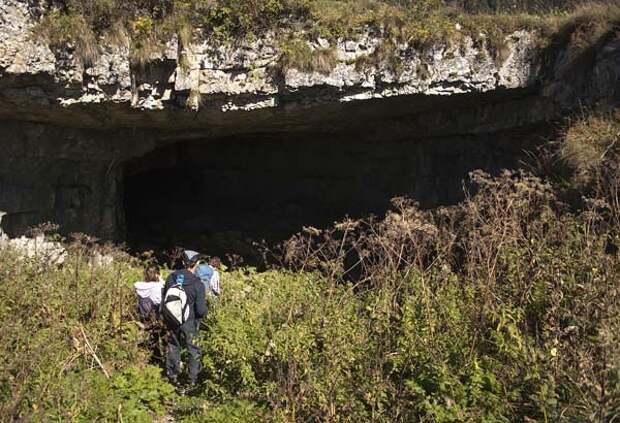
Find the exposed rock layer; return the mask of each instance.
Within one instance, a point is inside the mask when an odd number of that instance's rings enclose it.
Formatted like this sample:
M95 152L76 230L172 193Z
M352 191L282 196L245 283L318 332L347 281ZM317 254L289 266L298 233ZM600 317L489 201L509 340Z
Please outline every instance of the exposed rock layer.
M318 39L312 49L334 49L337 62L330 73L304 72L292 68L281 71L278 67L279 50L273 36L268 36L253 43L234 46L218 46L205 42L183 47L171 39L168 50L145 67L131 66L128 49L122 46L105 47L95 65L84 67L69 47L53 51L31 33L34 22L27 0L3 0L1 4L0 39L3 115L14 117L25 111L38 119L85 127L180 127L227 126L228 119L220 122L221 112L277 109L278 114L300 107L417 94L434 96L528 87L535 81L540 67L535 55L536 37L529 32L518 32L506 37L507 55L500 63L483 45L466 36L451 46L440 45L420 51L406 44L399 45L395 53L401 56L402 68L397 73L386 63L360 65L359 59L371 57L384 40L371 32L360 34L359 39L333 42ZM188 113L188 108L201 113Z
M24 0L0 0L0 151L0 210L8 211L5 228L15 235L43 219L59 222L65 232L82 231L116 239L125 237L127 204L124 194L129 179L165 168L175 179L190 156L161 161L152 157L170 155L172 143L186 143L173 151L191 151L198 156L219 151L215 146L228 142L231 146L217 165L221 172L210 174L194 195L205 196L219 183L214 201L231 205L230 191L248 194L261 190L256 182L277 178L299 182L264 186L281 192L247 199L255 205L265 197L283 200L269 203L311 222L313 217L295 210L310 209L308 199L327 194L316 210L332 219L347 211L380 211L391 195L410 195L429 206L456 200L463 173L477 166L492 170L518 165L521 150L547 130L544 124L584 104L619 99L620 42L612 33L577 58L567 54L561 44L539 50L536 34L523 31L506 36L504 54L500 60L482 44L464 35L458 43L418 50L408 45L397 46L399 73L386 62L367 60L384 40L369 31L352 40L316 40L311 48L334 48L338 61L328 74L279 68L279 49L272 36L248 45L218 46L205 42L183 47L172 39L166 52L144 67L131 66L127 47L106 46L97 62L84 68L70 46L54 51L31 34L36 20L30 3ZM251 160L241 160L254 144L264 145ZM356 168L355 154L361 154L363 171ZM257 178L240 187L239 178ZM333 158L341 158L341 168Z

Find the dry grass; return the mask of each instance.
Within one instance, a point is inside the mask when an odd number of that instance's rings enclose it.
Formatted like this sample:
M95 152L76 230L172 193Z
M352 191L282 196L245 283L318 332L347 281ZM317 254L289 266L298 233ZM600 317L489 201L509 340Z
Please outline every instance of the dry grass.
M99 45L97 41L96 36L91 27L81 15L66 15L54 12L44 18L36 29L37 36L45 40L53 48L70 45L77 58L84 66L88 66L97 61L99 57Z
M558 50L568 46L569 50L566 60L568 70L573 59L583 56L583 52L594 46L620 23L620 4L592 2L571 10L575 2L559 0L550 8L535 2L526 2L488 12L484 2L468 2L465 6L453 1L449 7L440 0L422 0L406 4L382 0L256 0L252 1L214 0L172 0L152 3L148 2L126 3L119 0L107 0L95 3L84 0L74 0L71 8L59 9L45 16L35 31L55 47L71 42L82 62L88 64L97 60L100 41L126 43L129 38L132 61L143 64L162 54L167 42L176 34L182 45L189 45L194 36L212 38L214 42L229 43L243 39L252 41L274 30L282 41L282 66L325 72L337 62L331 51L312 50L299 41L321 37L331 40L357 37L362 29L374 31L388 41L374 56L360 61L361 65L383 60L395 69L399 68L395 50L392 45L405 42L420 48L437 43L458 43L466 35L485 46L499 64L506 59L506 36L519 29L534 30L540 37L540 46ZM539 14L530 11L544 11Z
M293 39L286 42L281 45L281 54L279 62L279 70L283 73L292 68L306 72L317 72L323 74L329 74L337 63L336 53L334 47L326 48L312 48L306 40Z
M401 73L404 68L404 65L402 57L395 42L390 39L386 39L379 44L372 54L362 56L355 60L356 69L360 70L378 67L382 65L387 67L388 70L397 75Z
M186 108L193 111L198 111L204 104L204 100L200 91L197 87L190 89L189 95L186 101Z
M507 35L521 30L532 31L536 32L542 41L552 35L554 25L549 23L558 19L553 16L538 16L526 14L498 15L487 15L481 14L479 15L460 16L458 21L462 22L463 30L460 35L471 36L475 42L485 46L497 63L501 63L507 58Z
M598 194L608 191L611 185L618 183L619 174L614 170L618 165L618 159L620 152L620 112L618 110L610 112L585 114L569 123L565 131L563 139L560 145L560 157L574 173L572 179L576 186L590 187L594 184Z
M593 52L598 45L620 28L620 5L616 2L594 2L579 7L575 11L561 19L554 21L554 31L552 36L547 38L551 41L551 49L565 48L566 53L563 59L563 68L566 72L570 72L574 64L583 59L588 57L588 53Z

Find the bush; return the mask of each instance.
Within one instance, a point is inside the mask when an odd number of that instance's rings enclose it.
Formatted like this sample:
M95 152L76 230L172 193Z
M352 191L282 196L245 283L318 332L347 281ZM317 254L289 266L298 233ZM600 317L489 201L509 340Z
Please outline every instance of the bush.
M148 336L133 321L134 298L129 285L138 276L136 263L121 255L111 264L94 267L87 249L74 246L65 267L56 268L3 251L0 256L6 295L0 313L4 341L0 347L3 415L27 419L89 419L145 421L168 412L185 421L223 420L252 421L272 418L285 420L492 421L617 419L620 396L618 343L620 291L616 283L620 266L617 253L607 252L608 233L618 228L603 223L605 218L595 207L571 215L544 181L527 174L505 173L496 180L477 173L477 192L457 207L429 212L419 211L412 202L400 200L386 218L344 222L325 232L309 229L288 244L288 266L305 269L300 273L280 269L259 273L249 268L226 273L223 297L213 300L199 340L204 349L204 377L196 398L179 398L163 380L159 369L147 364L152 353L142 341ZM350 251L356 251L357 262L349 262ZM362 269L351 278L351 266Z
M223 274L223 296L212 301L198 341L204 349L202 380L195 397L179 397L163 379L145 333L135 321L131 282L138 278L140 262L115 249L102 249L82 235L68 245L69 255L62 267L0 249L0 274L6 299L0 305L1 342L0 347L0 413L8 420L109 420L146 421L167 413L182 421L336 421L614 421L620 417L620 254L618 151L614 145L617 117L613 112L585 117L567 128L563 139L556 146L556 154L567 159L576 178L586 164L592 182L570 187L584 196L578 207L563 201L566 185L525 172L504 172L494 178L478 171L471 175L471 189L463 203L452 207L423 211L408 199L395 199L393 209L384 216L340 222L328 229L307 228L272 253L281 263L262 273L248 267ZM580 144L606 152L575 161L561 153Z
M146 336L139 328L134 316L135 300L130 284L139 277L136 261L116 249L93 249L83 237L68 246L70 254L62 267L36 259L27 259L10 250L0 250L1 274L5 299L0 306L0 324L3 332L0 359L4 363L0 372L0 410L7 419L44 420L115 420L119 414L133 421L150 421L151 416L163 412L162 401L173 389L161 380L159 368L147 365L151 352L142 346ZM97 263L99 254L112 258L110 263Z

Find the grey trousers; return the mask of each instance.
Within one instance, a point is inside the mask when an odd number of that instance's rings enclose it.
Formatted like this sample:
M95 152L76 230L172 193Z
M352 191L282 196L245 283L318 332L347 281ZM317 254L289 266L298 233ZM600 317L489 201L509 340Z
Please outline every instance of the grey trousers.
M196 338L198 333L199 321L189 322L179 328L173 329L169 329L169 338L166 362L166 366L167 376L172 380L177 380L181 372L181 351L183 347L187 349L187 357L188 378L190 383L195 383L201 368L201 349L195 343Z

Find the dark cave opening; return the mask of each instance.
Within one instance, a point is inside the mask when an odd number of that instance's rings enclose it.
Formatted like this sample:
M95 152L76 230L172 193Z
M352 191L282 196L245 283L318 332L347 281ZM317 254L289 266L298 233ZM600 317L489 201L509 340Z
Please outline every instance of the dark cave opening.
M162 249L177 245L194 248L211 255L237 254L250 261L259 260L252 242L263 240L273 244L286 239L305 226L325 227L346 216L359 217L373 213L381 215L389 208L391 198L402 195L413 198L426 208L456 203L463 198L463 182L471 170L482 169L496 175L501 169L520 167L525 151L532 149L540 138L531 135L540 132L540 128L525 128L499 133L365 142L359 135L293 134L273 134L211 140L178 141L125 163L123 197L127 243L136 250Z

